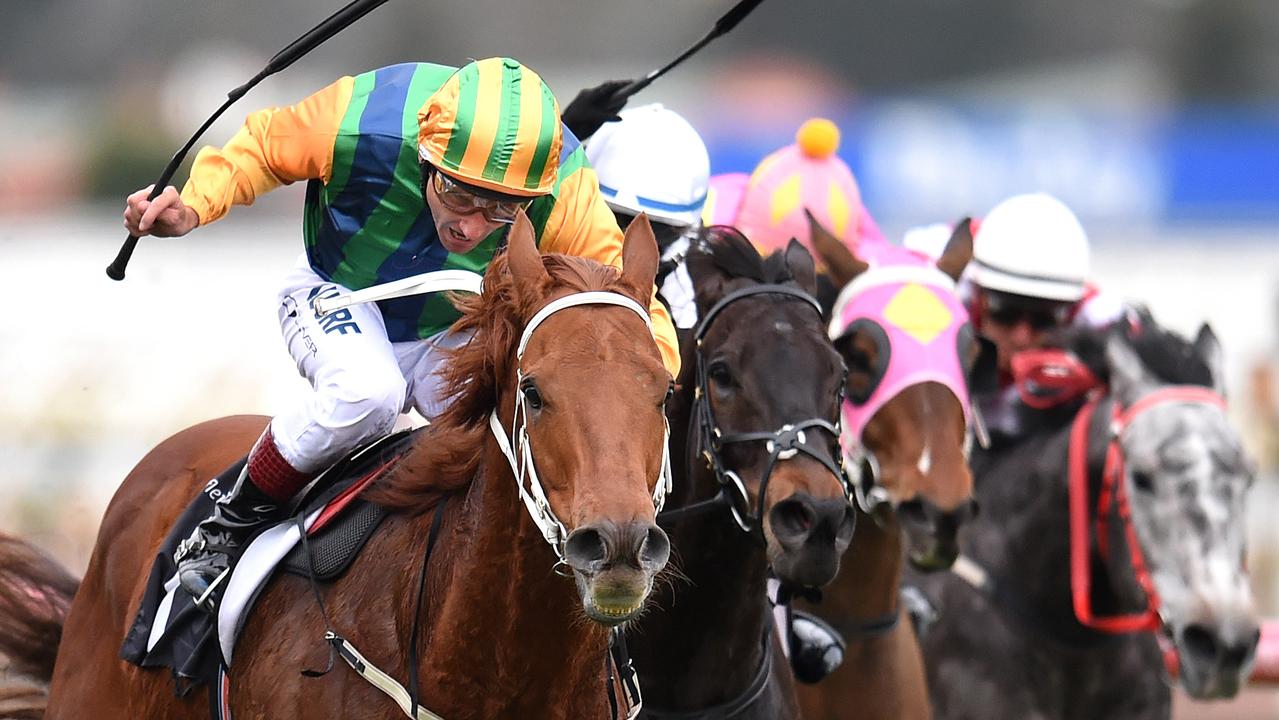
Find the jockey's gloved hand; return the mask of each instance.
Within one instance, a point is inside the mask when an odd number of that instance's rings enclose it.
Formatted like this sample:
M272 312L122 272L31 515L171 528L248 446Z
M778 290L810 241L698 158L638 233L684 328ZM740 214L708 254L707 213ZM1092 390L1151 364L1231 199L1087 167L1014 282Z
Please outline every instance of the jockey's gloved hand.
M617 91L629 84L631 80L611 80L594 87L581 90L574 99L561 113L562 120L579 140L585 140L595 133L606 122L621 120L618 114L624 107L629 96L616 96Z

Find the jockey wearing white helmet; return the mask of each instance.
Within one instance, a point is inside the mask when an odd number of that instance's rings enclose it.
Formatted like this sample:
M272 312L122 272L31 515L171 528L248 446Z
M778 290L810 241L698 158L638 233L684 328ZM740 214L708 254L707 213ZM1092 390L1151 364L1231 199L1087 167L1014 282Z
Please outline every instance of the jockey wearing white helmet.
M701 137L683 117L658 103L621 111L620 120L604 123L587 144L587 157L596 171L602 195L623 229L640 213L648 214L664 260L658 279L661 296L667 302L677 327L692 327L696 321L692 284L680 261L691 238L698 233L703 205L706 200L710 171L709 155Z
M967 270L967 301L977 329L995 346L1001 383L994 394L975 398L991 431L1006 437L1016 437L1020 431L1018 392L1012 383L1012 356L1024 351L1042 349L1052 331L1071 324L1105 328L1123 314L1123 304L1090 283L1090 250L1088 237L1074 213L1062 201L1043 193L1016 195L997 204L976 227L973 259Z

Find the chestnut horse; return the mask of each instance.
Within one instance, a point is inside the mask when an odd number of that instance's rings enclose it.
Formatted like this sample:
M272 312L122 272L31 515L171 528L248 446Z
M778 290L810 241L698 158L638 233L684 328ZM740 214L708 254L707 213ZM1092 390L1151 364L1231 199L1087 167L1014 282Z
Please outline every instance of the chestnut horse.
M421 706L450 720L503 717L602 718L609 715L605 662L610 629L638 613L668 555L669 543L654 521L666 463L664 404L672 386L646 322L658 255L648 222L634 223L625 236L622 273L583 258L537 254L531 224L521 215L509 234L509 250L492 261L481 294L457 300L464 315L453 328L474 337L454 352L443 376L453 403L369 497L394 511L345 575L323 589L326 622L305 579L278 576L262 594L237 646L230 670L230 708L235 718L289 717L396 718L404 715L396 703L344 665L315 680L298 671L324 665L327 623L355 644L367 660L420 692ZM206 700L175 697L168 673L142 670L116 657L137 607L150 559L176 516L201 485L247 451L267 419L239 417L208 422L180 433L153 450L126 479L107 510L88 570L68 616L51 685L48 718L150 718L206 718ZM427 590L418 608L418 569L441 490L451 491L426 577ZM420 672L409 677L415 650Z
M821 682L798 688L804 717L913 720L930 716L924 668L913 627L899 598L904 548L914 567L933 569L949 567L958 553L956 529L972 512L972 477L967 464L967 376L973 369L979 347L953 287L972 255L972 238L967 220L958 225L937 263L895 246L862 246L857 251L875 264L860 259L810 217L814 244L834 281L844 286L830 325L835 344L850 369L843 421L845 462L856 481L859 518L849 557L819 604L796 603L829 623L846 641L842 664ZM911 368L903 370L893 353L913 353ZM858 304L877 293L883 296L860 310Z
M673 427L689 429L672 437L672 454L679 472L669 507L658 519L670 532L678 571L688 582L677 581L655 593L660 612L645 617L628 636L645 692L644 717L796 718L794 683L777 640L766 589L770 569L782 582L813 587L831 581L852 536L854 517L840 469L837 416L844 375L843 364L828 339L816 299L814 261L798 242L764 260L744 236L730 228L714 227L687 253L686 266L694 288L700 323L691 335L682 337L683 361L677 396L669 411Z

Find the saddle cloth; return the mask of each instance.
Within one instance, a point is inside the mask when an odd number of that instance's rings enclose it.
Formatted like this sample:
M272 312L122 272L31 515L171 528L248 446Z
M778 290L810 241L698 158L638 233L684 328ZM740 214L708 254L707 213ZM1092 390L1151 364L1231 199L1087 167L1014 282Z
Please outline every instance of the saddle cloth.
M179 697L201 684L217 685L219 668L231 666L235 641L255 601L277 568L322 580L333 580L345 571L386 514L382 508L357 498L359 492L388 470L408 449L418 430L403 430L357 449L315 479L301 494L287 520L265 525L246 546L223 590L216 618L194 606L193 599L179 586L172 552L214 508L208 489L227 486L236 480L246 460L240 460L204 487L176 522L156 553L140 607L119 653L122 659L144 668L169 667L174 677ZM300 527L306 528L308 540L302 545ZM310 549L310 557L304 553L304 545Z

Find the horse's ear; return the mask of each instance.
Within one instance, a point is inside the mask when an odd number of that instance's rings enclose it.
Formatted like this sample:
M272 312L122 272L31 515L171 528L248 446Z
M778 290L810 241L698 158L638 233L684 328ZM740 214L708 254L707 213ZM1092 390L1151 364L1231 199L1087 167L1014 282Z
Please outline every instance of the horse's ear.
M715 264L710 243L703 241L694 241L685 256L687 270L693 285L694 295L699 317L703 315L728 292L729 276Z
M958 282L965 268L972 258L974 249L971 225L971 218L965 217L955 227L950 238L936 264L939 269L954 280Z
M1194 342L1194 349L1196 353L1204 362L1208 368L1212 377L1213 388L1216 392L1224 397L1225 393L1223 365L1223 352L1220 344L1214 332L1208 324L1204 323L1200 326Z
M1125 405L1130 405L1143 395L1152 390L1157 384L1147 371L1138 354L1122 329L1117 328L1108 335L1106 343L1106 356L1109 373L1109 382L1112 395L1116 396Z
M659 261L658 248L650 222L646 214L641 213L630 222L624 234L622 264L623 262L622 282L635 290L638 295L636 299L647 305L651 296Z
M820 224L806 207L804 211L808 220L813 247L817 254L827 266L829 274L838 286L842 288L863 272L869 269L869 265L854 256L847 246Z
M789 242L784 252L784 261L792 277L801 288L810 295L815 295L817 291L815 265L813 258L806 248L793 237Z
M508 233L508 265L518 291L527 297L535 294L540 296L542 288L551 281L535 243L533 227L522 209L517 215L514 223Z

